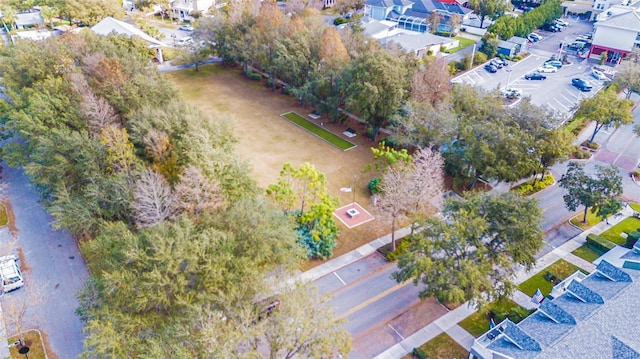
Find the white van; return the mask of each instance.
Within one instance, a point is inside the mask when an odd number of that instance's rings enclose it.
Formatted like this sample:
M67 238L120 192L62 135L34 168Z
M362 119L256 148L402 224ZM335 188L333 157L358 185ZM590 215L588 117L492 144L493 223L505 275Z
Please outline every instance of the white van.
M2 287L0 288L0 292L3 293L9 292L16 289L21 288L24 284L23 276L21 271L18 257L15 255L10 255L6 256L0 257L0 278L2 281Z
M178 40L177 43L180 46L184 46L193 43L193 39L190 37L183 37Z

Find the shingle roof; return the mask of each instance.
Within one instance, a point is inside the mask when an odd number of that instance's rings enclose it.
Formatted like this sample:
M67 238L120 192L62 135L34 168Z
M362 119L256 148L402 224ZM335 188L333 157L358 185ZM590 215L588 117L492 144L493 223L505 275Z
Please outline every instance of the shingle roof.
M378 7L382 7L387 8L395 6L393 5L400 6L405 6L413 4L415 2L408 0L368 0L364 3L367 5Z
M597 27L601 26L622 29L638 32L640 32L640 14L635 10L630 10L630 11L616 15L611 16L604 20L596 22L595 25Z
M114 32L118 34L122 34L126 35L130 37L135 36L139 37L153 45L160 46L166 46L161 42L154 38L132 25L119 20L115 19L111 17L106 17L97 24L90 29L97 34L106 36Z
M15 24L18 26L30 26L44 23L44 20L39 11L34 12L22 13L16 14L15 19Z

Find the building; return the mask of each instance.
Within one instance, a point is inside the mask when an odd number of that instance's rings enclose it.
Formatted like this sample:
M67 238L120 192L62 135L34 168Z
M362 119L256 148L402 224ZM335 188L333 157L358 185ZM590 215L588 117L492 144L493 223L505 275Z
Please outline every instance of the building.
M453 15L460 15L460 21L464 22L473 11L461 5L457 1L449 0L438 1L434 0L368 0L365 2L364 15L379 21L387 20L397 23L398 27L412 31L421 32L426 32L430 30L429 18L433 15L437 15L441 18L436 32L446 32L458 30L451 28L451 20Z
M637 303L640 296L640 271L633 269L621 269L605 260L601 260L591 275L573 275L554 287L557 297L544 299L536 311L518 324L505 320L475 340L471 349L470 358L542 358L546 359L563 358L601 359L640 358L640 332L638 328L638 310Z
M589 58L600 58L604 53L606 56L606 62L610 64L618 64L627 55L640 49L640 14L636 7L628 6L616 6L606 13L605 16L599 16L600 20L594 24L594 32L593 39L589 54Z
M107 36L113 33L125 35L131 37L138 37L148 43L148 47L156 50L156 58L161 64L164 61L162 51L162 47L167 46L160 41L152 37L141 30L130 24L110 17L106 17L97 24L91 27L91 31L99 35Z
M16 14L14 24L16 29L26 29L36 27L42 27L44 24L44 20L39 11L29 11L31 12L20 13Z
M522 53L528 50L528 40L524 38L515 36L505 41L500 41L498 45L498 54L510 58L517 55Z
M192 16L192 12L199 12L203 13L209 10L212 6L216 5L216 0L175 0L171 3L172 7L173 17L178 19L180 21L191 21L189 22L196 20Z

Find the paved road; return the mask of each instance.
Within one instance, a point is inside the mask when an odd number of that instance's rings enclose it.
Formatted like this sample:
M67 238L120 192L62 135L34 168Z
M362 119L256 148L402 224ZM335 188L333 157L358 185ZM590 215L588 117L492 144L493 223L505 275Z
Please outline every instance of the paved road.
M9 183L8 198L13 208L18 230L18 244L24 256L23 266L26 286L2 297L3 308L9 308L12 303L19 303L25 300L33 303L33 293L42 293L43 298L28 306L24 328L39 328L47 337L52 351L61 359L69 359L77 357L83 350L84 336L82 332L83 325L75 313L78 304L76 293L83 288L88 274L87 269L74 239L68 233L53 230L50 225L52 219L38 202L38 195L22 170L8 168L3 164L2 180ZM7 230L0 232L0 242L5 243L11 238ZM9 336L14 333L9 320L5 317ZM5 316L10 315L6 310Z

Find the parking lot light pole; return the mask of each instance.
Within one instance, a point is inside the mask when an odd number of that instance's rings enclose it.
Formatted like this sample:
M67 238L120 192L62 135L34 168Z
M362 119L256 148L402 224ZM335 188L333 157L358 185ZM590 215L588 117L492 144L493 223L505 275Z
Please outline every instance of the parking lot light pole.
M506 69L505 71L508 73L506 89L507 91L510 87L510 78L512 70L513 69Z

